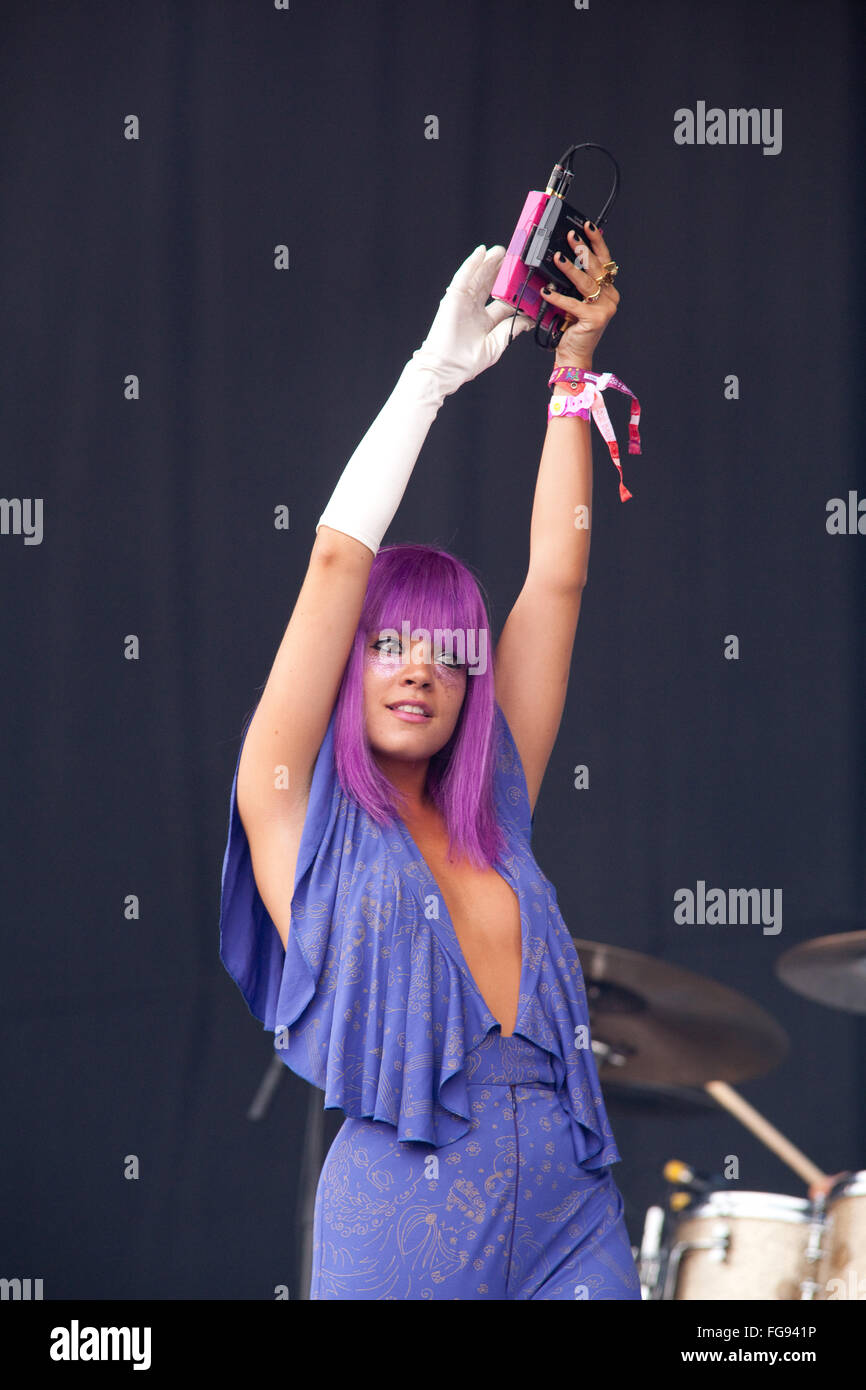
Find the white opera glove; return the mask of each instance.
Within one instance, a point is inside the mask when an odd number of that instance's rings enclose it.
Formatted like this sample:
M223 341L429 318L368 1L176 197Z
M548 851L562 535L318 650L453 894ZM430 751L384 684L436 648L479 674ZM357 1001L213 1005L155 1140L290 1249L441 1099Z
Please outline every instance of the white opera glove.
M427 337L407 362L392 393L349 460L315 529L323 524L354 537L376 554L397 510L427 434L446 396L496 362L505 350L513 324L514 336L532 326L533 320L500 302L484 307L505 251L503 247L479 247L461 265L444 295Z
M487 249L482 245L474 250L457 271L444 295L427 336L413 355L413 361L433 372L440 386L443 398L498 361L511 337L533 326L533 319L522 313L515 315L512 307L499 301L485 305L505 254L503 245Z

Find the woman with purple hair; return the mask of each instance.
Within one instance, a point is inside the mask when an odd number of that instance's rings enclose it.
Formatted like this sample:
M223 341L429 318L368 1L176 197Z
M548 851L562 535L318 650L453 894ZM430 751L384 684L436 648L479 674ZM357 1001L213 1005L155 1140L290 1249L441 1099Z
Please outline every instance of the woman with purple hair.
M222 873L221 958L287 1066L325 1091L324 1105L347 1116L324 1161L316 1194L311 1299L640 1299L640 1286L611 1165L619 1160L594 1063L582 969L555 895L531 851L532 813L561 720L588 558L591 498L592 468L589 414L550 414L533 504L528 574L493 653L486 604L470 567L444 550L422 545L380 546L443 399L500 359L512 332L532 325L502 303L485 305L505 249L479 246L461 266L442 300L429 334L408 361L391 396L352 456L319 520L304 582L260 699L244 729L231 794L229 833ZM602 232L586 224L587 243L570 233L575 260L560 263L585 300L550 293L549 302L575 320L557 344L557 365L592 369L592 353L618 303Z

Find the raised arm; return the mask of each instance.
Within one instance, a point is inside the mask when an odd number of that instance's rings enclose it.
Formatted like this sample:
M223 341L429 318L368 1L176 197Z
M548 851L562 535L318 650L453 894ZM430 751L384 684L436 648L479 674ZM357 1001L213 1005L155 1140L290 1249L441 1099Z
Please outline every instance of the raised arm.
M304 815L316 757L329 722L363 606L370 569L383 536L397 510L425 438L445 396L433 368L417 361L421 348L404 368L394 390L347 464L318 523L307 573L245 740L238 771L238 810L249 837L288 822L293 825ZM289 777L276 778L276 767L286 767Z
M249 837L265 823L295 818L305 806L315 759L328 724L359 619L374 552L358 539L323 524L317 532L305 577L245 739L238 770L238 810ZM288 769L288 786L275 775L277 766Z
M480 246L463 263L445 293L427 337L407 363L388 401L351 457L319 522L306 576L247 733L238 766L237 809L247 834L257 887L285 945L288 933L295 861L316 758L329 722L363 606L370 569L383 537L397 509L429 428L446 396L498 359L508 342L507 306L484 307L505 248ZM516 333L532 323L522 316L515 329Z
M576 630L589 562L592 492L591 423L573 415L549 419L536 484L530 530L530 558L525 582L504 626L494 656L496 695L520 752L533 811L560 725L569 679ZM564 333L556 349L556 365L592 368L594 350L617 306L620 296L612 285L606 285L593 305L554 292L545 296L551 304L573 316L578 321ZM603 262L611 259L600 231L586 229L591 250L573 232L568 235L575 252L586 261L587 270L562 258L559 263L582 295L595 294ZM568 388L555 384L554 394L565 394Z

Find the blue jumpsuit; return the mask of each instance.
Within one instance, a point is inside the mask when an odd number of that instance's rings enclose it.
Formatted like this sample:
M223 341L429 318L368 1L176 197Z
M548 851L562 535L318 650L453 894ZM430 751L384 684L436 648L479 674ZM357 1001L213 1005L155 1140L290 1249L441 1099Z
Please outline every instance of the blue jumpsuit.
M342 789L335 767L333 713L316 762L295 874L288 947L285 951L255 884L246 836L237 809L235 771L222 876L220 957L287 1067L325 1091L324 1105L347 1116L324 1161L316 1194L311 1298L339 1300L448 1299L640 1299L640 1285L624 1221L622 1198L609 1167L621 1159L610 1128L593 1055L582 969L552 887L532 855L529 799L520 757L500 706L496 706L495 806L509 847L495 865L519 900L523 949L519 1001L513 1036L503 1037L464 960L443 896L402 820L381 827Z

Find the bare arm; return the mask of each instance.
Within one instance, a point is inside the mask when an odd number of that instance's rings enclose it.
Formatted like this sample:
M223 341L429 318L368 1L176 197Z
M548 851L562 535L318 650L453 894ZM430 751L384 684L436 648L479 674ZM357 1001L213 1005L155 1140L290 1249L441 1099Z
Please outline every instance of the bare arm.
M562 719L589 556L592 494L591 423L574 416L549 419L539 468L530 529L530 557L526 580L502 631L494 657L496 695L514 737L526 775L531 811L535 805ZM558 294L548 296L549 302L573 315L578 322L564 333L556 352L556 364L592 368L592 352L615 310L620 296L613 286L604 286L597 303L591 304ZM567 261L562 267L582 294L594 294L603 263L611 258L600 232L585 232L593 250L585 257L589 272ZM565 393L566 388L556 385L553 394ZM571 233L573 247L581 245Z
M494 657L496 695L515 740L525 772L531 812L535 806L549 758L559 730L566 696L574 642L589 558L590 530L575 527L576 508L585 505L587 518L591 515L592 467L590 424L576 416L549 421L536 484L530 535L530 559L526 579L501 633Z
M318 529L307 572L261 697L246 734L238 768L237 808L249 842L252 867L259 893L285 948L288 941L296 865L315 760L330 718L362 608L373 552L353 537L323 525Z
M356 539L323 525L315 537L307 572L245 740L238 770L237 796L239 813L247 832L288 819L293 822L306 805L315 760L329 722L362 609L373 552ZM286 768L288 785L280 785L277 769Z

